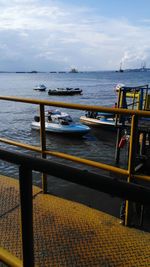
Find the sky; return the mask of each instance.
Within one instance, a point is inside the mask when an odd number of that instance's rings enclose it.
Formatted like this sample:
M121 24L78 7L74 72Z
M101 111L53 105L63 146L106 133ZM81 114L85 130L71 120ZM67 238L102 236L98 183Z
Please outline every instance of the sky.
M121 63L123 69L132 68L140 68L143 64L150 68L150 0L126 0L124 1L116 0L24 0L0 0L0 71L68 71L72 68L76 68L80 71L114 70L119 68Z

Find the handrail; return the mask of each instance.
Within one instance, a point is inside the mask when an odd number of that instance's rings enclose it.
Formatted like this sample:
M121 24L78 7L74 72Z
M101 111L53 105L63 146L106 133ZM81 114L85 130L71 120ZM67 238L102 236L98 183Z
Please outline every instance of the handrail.
M26 166L30 170L34 170L40 172L44 172L48 174L59 178L68 181L91 188L98 191L102 191L118 197L125 198L137 202L144 204L150 204L150 188L135 184L124 181L114 178L102 175L96 174L96 173L85 170L78 169L77 167L73 167L60 163L45 159L40 158L36 158L30 155L25 155L19 152L15 152L7 151L4 149L0 148L0 159L21 166ZM25 179L28 181L30 179Z
M94 167L99 168L104 170L113 172L119 174L127 176L129 174L128 170L126 170L122 168L117 167L102 163L91 160L86 159L79 157L78 157L68 154L60 152L53 151L47 150L43 150L39 148L41 147L36 147L31 145L23 144L19 142L14 141L3 138L0 138L0 141L8 144L20 147L31 150L37 152L49 155L52 155L61 158L69 160L83 164Z
M44 125L43 121L44 119L43 115L44 111L44 105L50 106L54 106L58 107L75 109L86 110L101 111L111 113L120 114L124 114L133 116L135 115L145 117L150 117L150 111L133 110L129 110L120 108L111 108L98 106L94 106L78 104L73 104L61 102L48 101L46 100L33 99L9 96L0 96L0 100L15 101L24 103L35 104L40 105L41 117L42 125ZM41 126L41 149L38 148L30 145L24 144L14 141L3 138L0 138L0 141L3 142L8 143L6 144L16 145L20 147L29 149L38 152L42 153L43 156L47 154L47 155L51 155L62 158L74 161L80 163L103 169L109 171L110 171L121 174L122 175L128 175L129 171L124 169L111 166L107 164L104 164L90 160L85 159L77 157L63 153L52 151L50 151L46 150L45 135L45 128L44 130ZM46 182L44 182L44 187L46 188ZM43 187L43 191L46 192L46 190L45 191ZM144 177L143 175L143 179L144 181Z
M135 130L137 125L138 117L150 117L150 111L133 110L129 110L118 108L109 108L105 107L76 104L72 104L61 102L57 102L42 100L28 99L17 97L12 97L0 96L0 100L13 101L32 104L40 105L40 115L43 127L41 127L41 147L38 147L21 143L3 138L0 138L0 141L12 145L17 146L41 153L43 158L47 155L51 155L95 167L123 175L128 176L128 182L121 181L112 178L81 170L50 161L50 160L34 158L30 156L26 156L19 154L6 151L2 149L0 151L0 158L7 161L17 164L21 164L20 169L20 192L26 189L26 193L31 191L31 179L26 179L27 181L29 183L27 186L24 173L27 168L24 166L30 166L30 169L27 174L32 178L32 169L45 173L45 172L68 181L74 182L88 187L121 197L128 200L150 205L150 189L145 187L130 183L130 179L135 178L150 181L150 177L142 175L135 175L134 172L133 151L135 147L136 132ZM132 115L131 132L131 140L129 156L129 162L127 170L101 163L55 151L48 151L46 147L44 115L44 106L52 106L73 109L95 111L99 111L118 114ZM29 206L31 207L30 211L26 210L25 198L22 199L22 212L23 236L26 241L26 230L28 232L28 236L31 236L31 245L28 249L28 243L25 241L24 249L23 260L28 259L23 266L29 266L29 262L31 261L30 266L34 266L32 251L32 230L29 226L32 224L32 201L30 196ZM43 187L46 188L46 181L44 185ZM29 215L30 220L26 219ZM26 216L23 215L27 212Z
M17 267L22 267L23 265L22 261L3 248L1 246L0 248L0 260L4 263L10 266Z
M111 113L120 114L136 115L144 117L149 117L150 115L150 111L133 110L129 110L120 108L113 108L98 106L89 105L77 104L71 103L73 104L68 103L55 101L51 101L35 99L26 98L9 96L9 97L4 96L0 96L0 100L5 100L19 102L33 104L44 105L49 106L53 106L65 108L72 109L82 110L99 111Z
M19 165L19 177L20 189L21 207L22 229L23 257L23 267L34 267L33 236L33 232L32 205L33 207L32 198L32 170L43 172L61 178L61 179L76 183L87 187L113 195L136 202L140 202L142 204L150 205L150 189L146 187L134 184L108 177L99 175L98 174L64 165L65 164L56 163L51 160L36 158L32 156L26 155L16 152L11 152L4 149L0 149L0 159ZM1 260L13 267L21 267L22 265L21 261L9 253L5 252L4 250L0 250L0 260Z

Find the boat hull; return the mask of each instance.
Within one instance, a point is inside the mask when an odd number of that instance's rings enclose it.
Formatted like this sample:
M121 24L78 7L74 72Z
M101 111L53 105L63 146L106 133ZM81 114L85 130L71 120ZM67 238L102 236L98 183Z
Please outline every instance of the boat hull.
M35 88L32 90L41 91L46 91L46 89Z
M47 123L46 121L45 126L45 131L50 133L63 134L70 134L70 136L73 135L81 136L87 134L90 130L91 129L87 126L79 124L68 125L64 125L64 126L58 124L52 123ZM32 122L31 127L32 129L36 130L40 130L40 122Z
M112 119L102 119L90 118L85 116L81 116L80 119L81 122L88 125L95 127L103 128L103 129L115 131L117 128L114 120Z
M46 91L47 87L43 84L39 84L41 85L36 85L33 89L33 90L42 91Z
M63 95L71 95L69 96L80 94L82 93L82 90L59 90L55 89L57 90L50 90L48 91L48 95L60 95L58 96Z

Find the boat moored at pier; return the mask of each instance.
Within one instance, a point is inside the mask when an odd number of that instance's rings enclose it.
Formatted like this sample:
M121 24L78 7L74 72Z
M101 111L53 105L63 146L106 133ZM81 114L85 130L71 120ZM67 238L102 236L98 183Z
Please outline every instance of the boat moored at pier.
M70 115L67 113L62 112L58 110L50 110L45 112L45 131L47 132L61 134L69 134L71 138L72 135L82 136L86 134L90 131L90 128L87 126L80 123L78 123L74 122ZM40 130L40 117L35 115L34 120L31 125L32 129L39 130Z
M81 116L80 119L81 122L92 126L99 127L103 127L104 129L111 130L115 130L116 126L115 114L102 112L91 112L89 111L85 113L85 116Z
M1 115L1 140L0 158L2 162L1 167L0 192L1 198L1 236L0 263L9 266L61 266L65 264L70 267L77 266L150 266L150 227L149 219L150 191L149 187L150 175L150 156L149 152L150 144L150 127L139 129L139 118L145 118L146 122L150 117L150 106L148 101L144 106L146 111L127 109L124 101L124 108L111 108L93 105L85 105L78 103L57 102L44 100L2 95L0 101L14 101L13 105L1 104L4 115L4 122ZM115 114L120 118L131 117L129 139L124 147L123 141L122 130L124 135L128 133L118 127L115 154L116 164L113 160L115 138L111 137L109 142L102 140L100 133L98 139L89 135L86 140L68 140L74 134L69 132L68 138L58 138L45 136L46 123L50 125L56 119L56 125L59 116L60 127L68 127L75 124L67 113L64 113L67 109L77 111L76 116L85 109L91 112L98 111L99 115L108 114L107 119ZM31 121L31 117L37 106L41 116L36 116L33 128L41 131L41 137L30 133L27 123ZM137 106L138 93L133 89L133 101L128 103L128 107ZM10 174L9 165L13 171L14 178L4 176ZM65 109L63 113L58 110L48 110L52 107ZM125 91L119 89L122 102ZM24 108L27 104L35 108L27 108L28 114ZM16 111L16 102L21 103ZM12 112L13 117L8 116L8 112ZM119 164L119 159L122 154L123 158ZM18 213L22 218L18 221ZM140 100L140 108L143 105ZM23 102L25 104L20 111ZM41 186L33 186L34 183ZM132 91L127 92L132 95ZM20 151L25 149L25 153ZM142 94L139 100L143 98ZM120 153L123 148L124 152Z
M149 87L148 85L134 86L128 87L130 86L125 86L122 84L118 84L115 89L116 92L118 97L117 101L113 107L118 108L133 110L150 110L150 94ZM80 119L81 122L92 126L99 126L99 127L111 130L117 129L117 126L121 126L124 125L129 126L131 117L123 115L117 116L114 114L110 112L110 113L103 112L87 111L84 116L81 116Z

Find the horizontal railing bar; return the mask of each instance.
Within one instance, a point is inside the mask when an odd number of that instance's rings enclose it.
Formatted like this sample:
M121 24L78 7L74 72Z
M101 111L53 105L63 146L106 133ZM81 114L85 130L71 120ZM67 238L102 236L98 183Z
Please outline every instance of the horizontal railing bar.
M0 247L0 261L1 261L9 266L14 267L22 267L23 265L22 261L6 250Z
M14 141L3 138L0 138L0 142L3 142L8 144L13 145L27 149L29 149L36 152L43 153L49 155L53 155L53 156L76 162L90 166L91 166L108 171L115 172L113 173L121 174L126 176L129 174L128 170L127 170L113 166L106 164L90 160L82 158L77 157L72 155L60 152L52 151L47 150L43 151L38 147L33 146L25 144L24 144Z
M142 180L150 182L150 176L142 175L133 175L133 178L135 178L139 180Z
M46 154L55 156L60 157L64 159L70 160L76 162L83 164L85 164L89 166L91 166L102 169L106 171L108 171L113 172L117 174L121 174L127 176L129 172L127 171L129 170L127 170L113 166L106 164L82 158L77 158L79 157L74 156L59 152L43 151L43 153L47 153Z
M86 170L80 170L74 167L67 166L59 163L56 163L52 161L44 159L32 157L33 156L25 155L20 153L7 151L3 149L0 149L0 158L11 163L25 166L33 170L46 173L59 178L65 180L78 184L85 186L89 188L104 192L119 197L143 204L150 205L150 190L149 188L119 180L109 177L99 175L95 173L90 172Z
M128 87L130 86L121 86L120 89L122 90L127 89L132 90L136 90L142 88L144 90L145 90L149 89L149 85L147 84L144 85L136 86L131 87L133 86ZM130 94L130 91L129 92Z
M1 142L11 145L19 147L33 151L38 152L40 152L41 154L42 150L40 147L38 147L31 145L23 143L18 142L13 140L5 139L7 138L1 138L0 136L0 142Z
M4 100L11 101L27 103L32 104L40 104L50 106L60 107L64 108L73 109L84 110L97 111L108 112L117 114L136 115L146 117L150 117L150 111L133 110L129 110L120 108L111 108L98 106L78 104L61 102L48 101L44 100L34 99L18 97L0 96L0 100Z
M90 160L82 158L77 157L72 155L60 152L45 150L47 151L43 151L45 154L69 160L83 164L90 166L91 166L116 173L126 176L129 174L128 170L127 170L109 165L108 164L104 164ZM4 138L0 138L0 142L3 142L12 145L16 146L33 151L40 153L42 153L42 151L40 148L40 147L33 146L31 145L25 144L11 140L6 139ZM150 176L142 175L138 175L134 174L133 177L139 179L137 180L150 181Z

